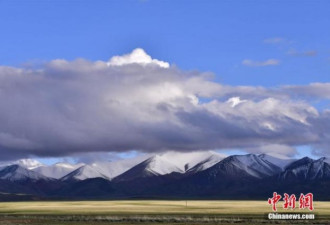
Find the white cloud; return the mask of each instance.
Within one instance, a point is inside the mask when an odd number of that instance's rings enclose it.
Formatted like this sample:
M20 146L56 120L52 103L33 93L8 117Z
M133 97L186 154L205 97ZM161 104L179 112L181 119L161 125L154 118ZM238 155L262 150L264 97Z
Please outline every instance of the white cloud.
M163 68L169 68L169 66L170 66L168 62L161 61L156 59L152 59L144 50L140 48L135 48L131 53L121 56L113 56L108 63L109 66L120 66L124 65L137 63L138 64L145 65L152 64L157 65Z
M289 156L291 157L297 154L297 152L296 148L290 146L277 144L270 144L268 145L260 146L253 148L254 147L246 149L249 152L257 154L268 154L276 157L283 158L283 156Z
M290 95L295 96L308 97L313 98L326 99L330 99L330 83L312 83L308 85L287 85L282 87L282 91L288 92Z
M270 59L263 61L258 61L247 59L246 59L242 61L242 64L246 66L255 67L273 66L279 65L280 63L280 61L276 59Z
M240 103L247 102L245 100L241 100L240 97L233 97L229 99L228 98L227 103L231 104L232 107L234 107L240 104Z
M324 149L330 141L330 136L324 135L330 131L329 123L330 117L327 113L318 111L306 101L298 100L301 95L327 97L328 84L313 84L305 86L271 88L248 86L230 86L217 83L212 80L210 74L183 71L175 67L169 67L165 69L152 61L142 60L143 63L123 63L119 66L107 65L108 62L99 61L93 62L82 59L78 59L74 61L54 60L37 69L6 67L0 67L0 153L3 159L12 157L23 158L30 155L45 156L66 156L75 155L85 152L124 152L132 150L151 152L167 150L184 151L215 149L241 148L246 149L269 145L293 146L298 145L314 145ZM128 59L129 62L136 62L136 59ZM245 97L242 101L238 96ZM202 99L209 98L208 102Z

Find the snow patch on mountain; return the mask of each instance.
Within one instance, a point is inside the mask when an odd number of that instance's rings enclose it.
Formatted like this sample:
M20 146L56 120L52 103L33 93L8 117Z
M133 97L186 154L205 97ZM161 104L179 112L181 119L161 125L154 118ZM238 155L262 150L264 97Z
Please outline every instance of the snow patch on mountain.
M240 155L232 156L237 160L233 160L232 163L237 167L243 170L252 176L259 178L261 178L265 176L270 176L281 171L281 168L272 163L263 159L265 158L252 154L248 154L246 155Z
M149 172L156 175L163 175L168 174L173 172L177 172L182 173L183 171L182 169L178 167L170 161L167 157L168 156L155 155L144 162L147 164L147 165L145 169Z
M61 163L57 163L52 165L46 166L47 165L40 166L34 169L33 170L45 176L52 178L58 179L63 177L64 176L77 169L80 167L84 166L86 164L81 163L77 164Z
M98 171L94 168L88 165L85 165L81 167L68 174L62 178L60 179L64 181L69 180L83 180L93 178L99 178L109 179L108 177Z
M108 162L96 162L89 165L94 168L102 174L106 176L110 180L116 177L130 169L136 165L144 161L151 156L149 155L142 155L137 157L128 159L124 159L116 161Z
M280 179L293 179L293 178L301 180L308 180L325 179L329 179L330 177L330 165L326 162L326 158L323 157L319 159L315 160L308 157L305 157L296 161L295 161L286 167L286 170L282 173L279 176Z
M294 161L296 160L294 159L292 159L285 156L274 154L260 154L259 157L260 158L265 161L269 162L277 166L283 170L285 167Z
M189 166L191 167L187 169L187 172L194 173L205 170L211 167L219 162L225 158L227 156L217 153L206 156L208 155L203 155L205 156L203 160L203 158L201 158L202 160L194 166ZM187 164L190 165L192 164Z
M209 151L187 152L177 152L171 151L159 155L161 159L162 159L169 162L176 167L179 168L179 171L172 171L175 172L180 172L182 173L191 169L197 165L203 162L203 165L200 165L199 169L206 169L212 166L227 156L224 155L213 151Z
M18 165L24 168L31 170L41 166L44 166L44 164L43 164L37 160L33 159L22 159L14 161L1 162L0 164L0 168L2 168L13 165Z
M39 180L44 179L42 180L47 180L48 178L38 173L31 170L29 170L19 165L10 165L0 170L0 179L8 180L12 181L16 181L33 180Z

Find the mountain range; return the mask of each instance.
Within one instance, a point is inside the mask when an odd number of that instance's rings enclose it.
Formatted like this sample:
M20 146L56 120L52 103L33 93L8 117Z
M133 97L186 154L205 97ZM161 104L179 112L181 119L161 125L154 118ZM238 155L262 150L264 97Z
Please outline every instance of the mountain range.
M306 157L299 159L292 159L274 155L260 154L235 155L227 156L211 151L186 153L170 152L153 155L145 155L134 158L108 162L78 163L79 164L59 163L51 165L45 165L33 159L25 159L0 164L0 200L80 199L130 199L134 198L183 199L267 199L274 191L298 195L302 193L312 192L317 200L330 200L330 162L328 158L313 159Z

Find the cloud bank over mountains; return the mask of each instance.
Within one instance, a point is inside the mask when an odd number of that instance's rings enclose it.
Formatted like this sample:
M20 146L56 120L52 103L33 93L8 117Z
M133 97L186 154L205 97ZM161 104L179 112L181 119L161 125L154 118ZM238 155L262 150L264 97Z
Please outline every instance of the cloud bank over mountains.
M291 155L295 154L295 146L304 145L311 145L322 154L328 154L330 141L330 109L321 110L312 105L314 101L327 100L330 96L330 83L315 83L303 86L286 86L270 88L250 86L231 86L218 83L212 80L213 74L194 71L184 71L166 62L152 58L141 49L136 49L132 53L121 56L114 56L108 62L102 61L93 62L83 59L68 61L59 59L51 61L38 68L21 68L0 66L0 153L3 159L23 158L31 156L58 157L90 152L123 152L133 150L145 152L157 152L170 150L185 151L238 148L255 153L270 152Z

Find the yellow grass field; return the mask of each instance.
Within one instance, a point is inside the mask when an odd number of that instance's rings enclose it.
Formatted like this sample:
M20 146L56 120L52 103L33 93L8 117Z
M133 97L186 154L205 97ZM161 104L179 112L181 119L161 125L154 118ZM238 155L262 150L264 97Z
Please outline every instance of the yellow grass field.
M267 214L273 211L266 201L188 201L186 206L186 201L148 200L133 200L131 201L67 201L23 202L1 202L0 205L0 220L1 224L6 224L6 219L19 218L30 218L35 219L39 217L44 219L55 220L59 219L65 221L65 217L70 217L74 221L82 217L88 217L88 220L95 217L100 219L100 224L104 224L102 218L107 218L112 221L112 218L131 218L134 216L140 218L142 216L162 218L177 218L184 216L204 218L228 218L232 220L243 221L247 218L254 219L265 220ZM278 212L297 213L314 213L318 219L322 218L322 222L330 220L330 202L314 202L315 211L311 212L307 209L303 210L297 209L293 210L283 210L281 202L277 204ZM81 222L77 223L78 224L99 224L95 222L89 223L84 219L85 223ZM73 221L61 224L76 224ZM194 218L190 220L194 223ZM39 224L30 222L29 224ZM11 222L7 224L16 224ZM255 224L259 224L258 220Z
M216 215L221 214L227 215L231 214L234 215L245 214L258 215L272 212L271 207L266 201L188 201L186 206L186 201L165 201L156 200L136 201L132 201L74 201L24 202L4 202L0 203L0 214L63 214L61 215L80 214L96 215L105 214L115 215L130 214L202 214L212 214ZM314 202L315 209L313 212L319 215L330 215L330 202ZM286 210L282 209L281 201L277 204L278 212L292 212L292 210ZM296 208L293 212L302 213L309 213L310 211L306 209L302 210Z

